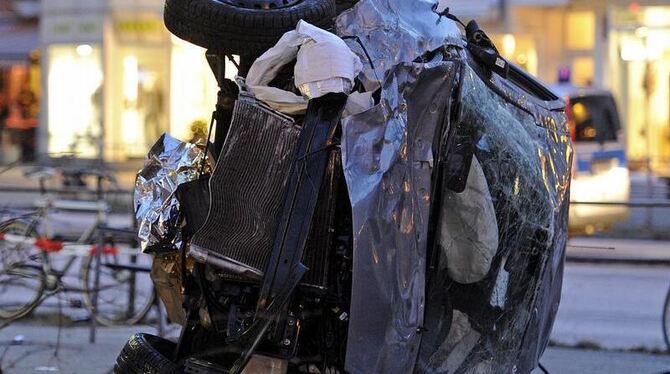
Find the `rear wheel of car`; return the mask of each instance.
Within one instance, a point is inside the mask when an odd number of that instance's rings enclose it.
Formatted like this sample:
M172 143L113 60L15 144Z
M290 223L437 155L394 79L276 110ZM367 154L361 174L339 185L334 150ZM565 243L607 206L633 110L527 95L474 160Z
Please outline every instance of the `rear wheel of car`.
M166 0L164 16L166 26L175 35L192 43L219 53L257 56L275 44L284 33L293 29L301 19L322 28L330 27L336 14L335 0Z
M126 344L117 359L114 369L114 374L174 374L183 372L178 365L173 362L169 359L174 353L176 348L176 344L172 342L153 335L139 333L132 336Z

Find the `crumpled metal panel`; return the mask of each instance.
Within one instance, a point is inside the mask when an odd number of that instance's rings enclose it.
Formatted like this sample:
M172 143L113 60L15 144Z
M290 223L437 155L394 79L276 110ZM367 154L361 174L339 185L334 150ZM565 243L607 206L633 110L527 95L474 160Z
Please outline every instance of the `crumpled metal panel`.
M142 250L146 253L162 253L176 250L180 243L179 214L179 203L175 195L178 186L184 183L195 180L199 177L204 151L201 146L195 144L183 142L167 134L163 134L149 152L143 168L137 176L134 193L134 206L139 228L138 237L140 241ZM211 165L207 162L204 172L208 173Z
M353 373L401 373L418 372L463 373L486 372L531 372L545 349L559 303L567 232L567 218L572 150L561 100L540 101L497 75L478 77L461 39L448 27L439 27L427 1L383 0L364 0L337 19L339 36L358 36L376 66L364 71L367 88L383 80L380 103L371 109L343 119L343 155L345 174L353 208L354 248L353 283L346 370ZM485 175L498 224L499 244L488 274L480 282L464 285L451 280L445 268L426 278L427 232L436 222L428 222L431 202L431 178L434 174L433 148L439 127L449 117L453 93L461 94L462 121L476 129L475 156ZM453 60L412 63L418 57L447 44L454 53ZM366 61L364 51L351 41L350 46Z
M353 209L354 255L353 264L353 282L346 369L350 373L404 373L412 371L420 342L419 331L423 324L426 258L426 247L431 198L431 179L434 164L432 146L435 134L449 112L453 87L457 80L460 63L446 61L429 64L400 64L389 72L383 86L381 103L368 111L343 119L343 144L344 168Z
M363 82L367 90L371 91L379 87L384 78L384 74L400 63L414 61L426 52L435 50L445 45L463 45L462 34L454 22L446 18L441 18L431 9L436 2L429 0L361 0L356 6L340 15L336 21L336 33L346 40L351 49L359 56L363 64L363 74L359 77ZM358 36L360 43L346 38ZM368 58L372 59L373 69Z

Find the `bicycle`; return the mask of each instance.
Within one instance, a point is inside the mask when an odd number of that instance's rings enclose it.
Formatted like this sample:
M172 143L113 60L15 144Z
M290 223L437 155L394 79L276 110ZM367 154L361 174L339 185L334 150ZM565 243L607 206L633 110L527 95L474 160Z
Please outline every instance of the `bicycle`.
M82 293L84 305L101 325L134 324L143 319L155 303L155 294L149 278L150 260L134 249L124 249L117 247L111 238L107 238L100 254L100 284L98 288L94 287L94 269L97 247L96 242L106 221L109 208L103 199L103 182L115 183L113 176L107 172L90 169L40 168L27 175L39 180L42 199L38 202L36 211L18 215L0 224L0 319L10 322L26 316L36 308L47 298L62 292ZM96 194L98 198L94 201L74 201L55 198L46 192L46 181L54 177L59 171L65 180L81 180L93 176L97 182ZM55 211L74 212L96 215L94 221L78 238L65 238L53 232L50 214ZM80 275L81 286L68 285L62 280L78 260L82 259ZM51 256L64 256L68 259L60 270L53 266ZM98 306L94 308L93 297L97 290Z

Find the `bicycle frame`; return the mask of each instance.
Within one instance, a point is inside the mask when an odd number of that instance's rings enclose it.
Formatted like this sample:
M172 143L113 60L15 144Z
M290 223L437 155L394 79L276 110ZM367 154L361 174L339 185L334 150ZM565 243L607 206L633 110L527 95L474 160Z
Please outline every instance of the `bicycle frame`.
M25 244L35 246L43 256L44 262L41 269L47 277L47 281L55 279L55 284L49 284L50 288L55 288L58 284L62 285L64 290L69 291L83 292L83 288L68 287L60 281L67 274L78 258L93 254L96 246L90 244L96 231L106 222L107 214L107 204L102 199L101 186L98 186L98 200L91 202L70 201L55 198L47 193L44 178L40 178L40 188L42 199L36 203L37 211L16 217L7 221L20 220L28 220L28 236L12 235L13 234L3 235L0 239L17 244ZM73 242L52 240L56 234L49 215L55 211L64 211L95 214L94 222ZM69 257L62 269L53 268L48 254L57 253ZM114 254L115 248L105 249L105 254ZM36 237L29 236L34 233Z

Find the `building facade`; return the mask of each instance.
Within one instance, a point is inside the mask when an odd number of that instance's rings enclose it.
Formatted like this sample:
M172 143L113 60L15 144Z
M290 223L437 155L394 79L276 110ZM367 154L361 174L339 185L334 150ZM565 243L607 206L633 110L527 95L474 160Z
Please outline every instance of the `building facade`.
M175 38L165 29L162 18L163 0L47 0L42 2L41 33L45 95L42 107L40 145L43 150L52 154L74 152L78 157L101 158L112 162L145 157L148 149L164 131L188 140L193 121L209 122L216 100L216 84L205 58L205 51Z
M208 120L215 102L216 86L204 57L204 50L172 37L162 24L163 0L43 0L41 30L43 79L46 100L42 100L40 144L43 152L73 152L86 157L100 157L116 161L142 157L158 135L166 130L181 138L188 138L190 124L196 120ZM492 37L506 57L548 83L556 83L560 67L570 66L573 84L611 89L616 96L624 122L628 153L632 161L643 161L650 158L660 167L670 160L670 9L670 0L625 1L621 0L441 0L465 21L474 17Z
M650 160L657 171L664 174L670 173L670 75L670 0L629 1L619 0L526 0L488 1L489 10L482 9L481 4L470 6L466 0L452 0L453 13L463 9L465 13L484 20L483 25L506 57L548 83L556 83L560 67L570 67L574 85L609 89L615 94L624 124L628 155L633 164L644 165Z

